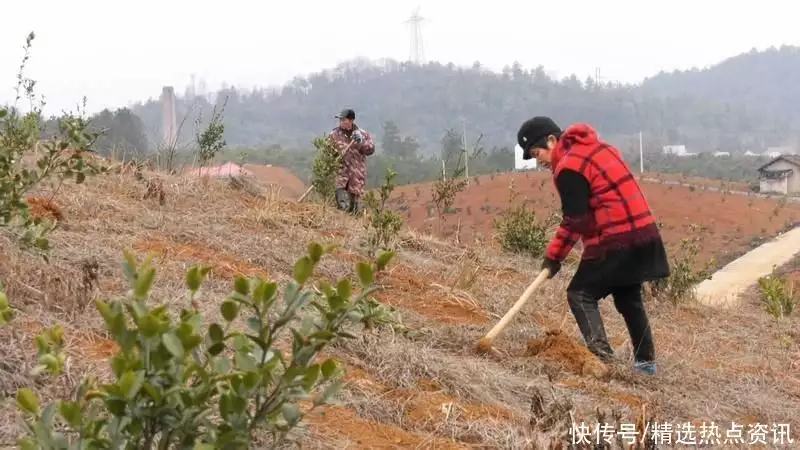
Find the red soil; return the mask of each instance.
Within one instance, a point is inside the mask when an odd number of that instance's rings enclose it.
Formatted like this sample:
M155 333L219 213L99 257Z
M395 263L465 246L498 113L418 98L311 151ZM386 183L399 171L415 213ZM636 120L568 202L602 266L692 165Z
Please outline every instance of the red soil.
M755 238L763 239L776 234L789 224L800 219L800 204L783 203L776 199L767 199L693 189L686 187L643 182L642 186L658 221L662 226L662 234L671 250L677 249L683 237L702 237L699 247L698 264L705 264L712 258L727 261L751 248L750 242ZM509 205L510 187L512 180L519 195L514 203L526 202L543 221L561 208L549 172L526 172L482 176L472 180L469 186L457 195L454 205L456 212L445 216L446 222L442 234L453 235L460 219L460 239L462 243L482 242L486 245L498 246L493 236L493 218L499 218ZM410 185L397 188L391 202L395 209L402 207L407 225L422 230L437 220L432 200L430 185Z
M295 175L289 170L279 166L252 164L243 164L243 168L253 173L254 177L262 184L271 185L280 187L280 193L282 197L296 199L300 197L306 189L305 184Z

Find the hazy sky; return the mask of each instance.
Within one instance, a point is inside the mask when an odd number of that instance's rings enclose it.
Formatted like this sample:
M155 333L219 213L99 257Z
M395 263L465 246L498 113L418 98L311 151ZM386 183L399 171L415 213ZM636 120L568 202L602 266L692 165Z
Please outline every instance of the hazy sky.
M3 2L0 32L0 103L12 100L16 74L27 32L36 32L28 75L39 82L39 92L46 96L50 113L73 107L85 94L90 112L159 96L162 85L173 85L181 94L193 73L206 80L209 89L217 89L222 82L242 86L282 84L296 75L313 72L355 57L409 59L409 30L403 22L417 6L428 20L423 29L425 59L468 65L477 60L496 71L516 60L526 67L540 65L560 78L575 72L582 80L600 67L601 79L634 82L662 70L702 67L753 48L800 44L800 31L795 22L800 8L788 1L724 2L717 0L674 0L670 1L596 0L458 2L450 0L333 1L177 0L118 2L94 0L31 0Z

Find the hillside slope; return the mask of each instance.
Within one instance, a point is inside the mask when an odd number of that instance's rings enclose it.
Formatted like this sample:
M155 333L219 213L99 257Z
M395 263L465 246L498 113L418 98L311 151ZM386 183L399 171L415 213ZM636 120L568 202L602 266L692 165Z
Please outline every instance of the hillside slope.
M677 251L683 238L691 237L699 239L699 263L704 264L714 258L717 265L726 263L762 242L800 221L800 205L779 200L732 194L726 191L740 189L744 186L725 182L699 179L686 179L685 183L697 183L696 187L663 184L656 182L643 182L642 185L670 250ZM457 195L451 213L447 215L442 230L445 235L451 235L459 230L461 242L495 246L493 219L498 218L508 209L512 186L517 196L513 204L524 202L543 220L559 210L559 204L550 173L530 171L488 175L472 178L469 186ZM422 230L437 230L439 226L430 183L397 187L391 200L392 205L401 210L410 226ZM682 181L679 178L650 173L645 175L647 179L658 177L663 180ZM712 191L708 188L719 188L722 192Z
M294 434L303 448L456 448L481 447L519 449L549 442L550 436L567 432L571 420L594 426L597 412L619 411L622 424L640 420L699 425L714 420L724 437L729 423L791 423L793 431L798 427L800 382L797 378L798 345L797 320L792 318L790 346L752 299L722 318L713 310L697 305L650 304L661 374L650 380L631 376L629 366L630 351L624 324L609 302L602 304L612 344L623 348L609 378L601 381L585 374L586 352L576 339L577 329L569 315L563 292L573 267L546 284L496 343L508 356L498 361L474 354L473 345L511 305L535 275L539 261L501 256L486 246L456 246L410 231L403 233L400 252L380 281L385 288L376 298L394 307L407 330L375 329L331 349L329 353L347 364L349 385L340 398L343 404L309 418L310 428ZM141 199L145 188L126 174L91 179L83 186L63 185L55 199L64 221L52 240L54 247L48 267L35 256L20 250L3 234L0 250L7 260L0 266L0 275L12 304L21 311L12 326L0 329L0 350L3 356L0 379L5 396L0 407L0 445L11 445L18 433L12 393L26 385L47 398L68 393L84 373L108 374L107 356L114 350L90 299L123 294L125 287L119 262L124 248L158 255L155 295L179 308L185 268L199 262L216 266L198 304L211 318L218 314L219 300L232 291L231 277L238 273L288 280L295 260L304 254L308 240L343 245L333 258L324 259L317 274L327 278L345 276L354 262L364 257L362 224L329 208L256 198L224 181L183 181L165 177L166 204ZM64 325L71 362L68 375L53 381L32 381L27 372L35 362L33 338L42 327L56 322ZM546 329L563 331L547 338ZM528 346L539 353L529 357Z

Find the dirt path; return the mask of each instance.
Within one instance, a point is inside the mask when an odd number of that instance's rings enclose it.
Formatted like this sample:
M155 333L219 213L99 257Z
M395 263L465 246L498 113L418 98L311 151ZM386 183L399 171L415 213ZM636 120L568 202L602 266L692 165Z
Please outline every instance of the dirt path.
M701 282L696 288L697 297L700 302L713 306L731 306L736 303L740 295L749 287L756 283L758 279L771 273L774 266L780 267L790 261L800 250L800 227L793 229L754 249L730 263L714 274L711 279Z

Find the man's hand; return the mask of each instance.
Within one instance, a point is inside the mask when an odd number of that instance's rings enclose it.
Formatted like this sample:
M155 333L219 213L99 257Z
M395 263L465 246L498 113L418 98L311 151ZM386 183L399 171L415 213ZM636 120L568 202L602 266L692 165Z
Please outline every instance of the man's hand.
M363 140L363 136L360 130L355 130L352 136L355 142L360 144Z
M544 258L541 268L549 271L548 279L553 278L560 270L562 264L558 261L552 260L548 258Z

